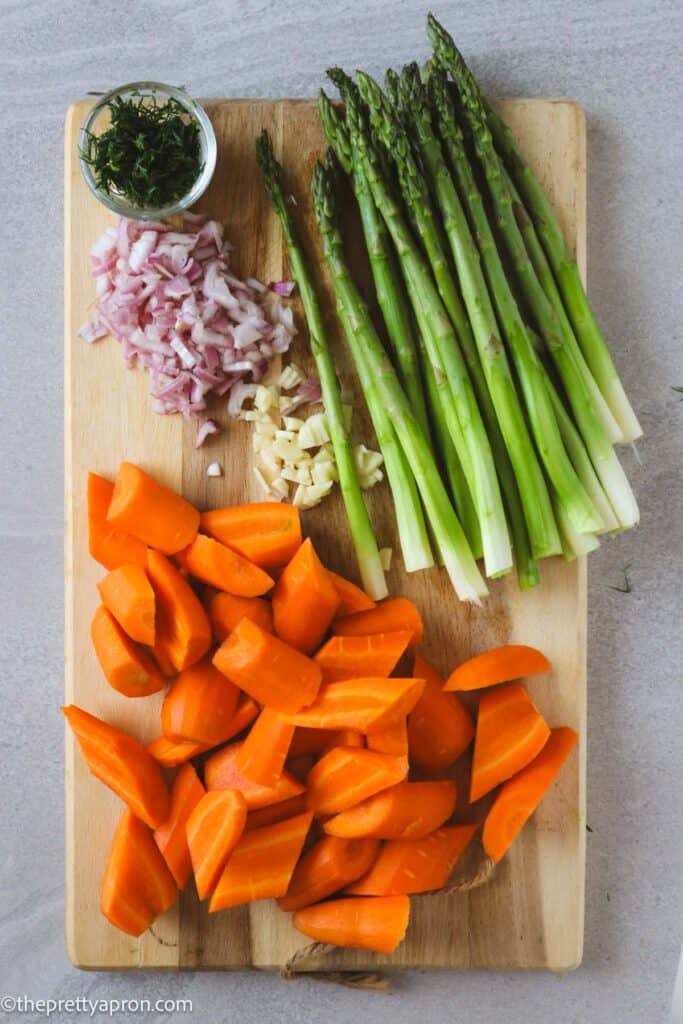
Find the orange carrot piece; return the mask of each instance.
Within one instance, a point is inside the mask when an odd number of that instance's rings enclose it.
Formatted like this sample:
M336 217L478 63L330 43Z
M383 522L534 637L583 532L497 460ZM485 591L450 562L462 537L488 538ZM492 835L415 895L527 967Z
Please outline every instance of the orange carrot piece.
M128 805L135 815L152 828L158 827L168 816L170 803L168 790L160 767L146 748L132 737L74 705L68 705L62 710L80 746L91 773L111 789Z
M306 755L314 755L319 756L336 746L365 747L365 738L363 734L352 730L338 730L297 728L291 743L288 758L293 759Z
M457 793L456 784L452 779L433 782L402 782L375 795L325 822L324 829L327 834L346 838L407 839L422 838L439 828L454 812Z
M303 543L281 574L274 589L272 601L275 631L282 640L306 654L310 654L318 647L329 628L340 602L340 598L328 573L320 561L309 537Z
M470 801L474 802L526 766L540 753L551 733L548 725L521 684L509 684L484 693L479 704L471 777Z
M169 688L162 705L161 720L163 734L172 741L191 741L209 747L224 741L234 718L240 693L237 687L228 680L214 667L209 659L205 659L180 672Z
M212 641L211 627L205 611L189 583L172 563L158 551L148 550L147 572L155 593L157 612L157 637L177 671L187 668L199 660L207 653Z
M332 637L318 650L314 659L323 671L323 682L330 683L365 676L389 676L396 666L409 644L412 635L408 630L367 636L341 637Z
M222 592L218 592L211 596L206 606L213 631L215 641L220 644L228 637L243 618L247 618L255 623L266 632L273 632L273 618L271 604L267 601L258 597L241 597Z
M402 781L406 776L408 769L407 759L363 749L343 747L337 747L325 754L309 773L307 781L309 808L317 814L334 814L345 810L385 789Z
M321 680L321 670L313 661L278 638L265 631L249 619L243 619L223 643L214 656L213 663L217 669L261 704L283 712L295 712L315 699Z
M284 722L280 714L272 709L264 707L241 747L236 759L237 768L249 779L259 785L271 788L275 786L282 773L294 733L295 727Z
M312 821L312 814L305 813L281 822L245 832L230 857L214 891L209 908L211 912L261 899L281 897L285 895Z
M385 896L370 898L358 898L352 897L320 903L297 911L292 918L295 928L316 942L347 948L359 948L381 953L392 953L405 937L410 913L410 902L407 896Z
M109 570L113 570L127 563L134 563L144 568L146 564L147 548L144 542L118 529L107 521L107 513L114 489L114 485L103 477L91 472L88 476L87 496L88 504L88 538L90 555Z
M242 597L256 597L265 593L273 587L273 580L266 572L237 552L206 535L198 534L189 546L177 555L179 562L192 576L221 590Z
M259 706L248 694L243 694L239 700L236 711L226 735L223 738L221 742L225 742L233 737L237 736L249 727L257 718L260 710Z
M356 613L335 621L332 628L335 635L342 636L366 636L381 633L407 631L411 633L410 647L416 646L421 642L423 634L423 622L417 607L409 599L398 597L384 600L377 604L373 609Z
M327 734L328 739L321 749L320 757L335 747L349 747L364 748L366 745L366 738L362 732L349 729L342 729L338 730L324 730Z
M190 876L191 868L190 854L186 833L186 826L188 819L196 806L205 794L205 790L192 764L185 764L177 774L172 787L169 817L154 832L154 839L168 866L180 891L184 889Z
M201 528L220 542L227 545L263 569L270 569L285 565L293 556L301 544L301 527L298 509L286 503L260 502L204 512L201 517Z
M242 793L250 810L266 806L288 800L304 792L304 786L300 783L286 770L282 773L274 787L266 787L256 784L242 774L237 765L237 759L242 743L237 742L216 752L206 760L204 775L207 790L234 789Z
M478 825L466 824L441 828L422 839L395 840L384 843L375 862L366 875L348 886L345 891L350 894L364 897L414 894L442 889L448 882L456 865L477 829Z
M176 674L176 669L172 662L164 644L158 636L155 636L155 642L151 650L152 655L163 676L168 679Z
M241 792L229 789L207 792L193 809L186 826L187 842L198 895L201 901L212 893L229 858L241 838L247 819L247 805Z
M364 733L379 732L396 724L411 711L419 699L424 685L422 680L379 677L348 680L341 682L322 685L314 702L297 713L283 715L283 719L290 724L309 728L348 729Z
M153 647L155 635L155 601L154 592L143 568L135 563L127 563L110 572L98 585L101 601L131 639L140 643Z
M504 645L473 657L458 666L450 675L444 687L448 691L468 691L487 687L535 674L546 672L551 668L550 662L538 649L524 645Z
M577 733L568 726L552 729L546 744L535 759L503 785L485 820L482 838L484 849L494 862L499 862L552 785L562 766L572 751L578 739Z
M167 555L176 553L189 545L197 533L199 525L199 512L184 498L159 482L132 463L122 461L107 514L107 521L112 525L138 538L145 543Z
M407 718L404 716L395 724L381 731L369 733L367 739L367 745L369 749L394 755L407 757L409 750L407 726Z
M155 920L172 906L177 897L177 889L172 875L152 836L151 830L130 811L126 810L119 820L109 853L101 888L100 907L102 913L115 927L137 938L152 925Z
M189 741L180 741L176 742L170 741L166 736L162 735L147 745L147 749L158 763L164 767L170 768L184 764L200 753L205 749L203 745Z
M104 605L100 605L95 612L91 624L91 637L97 658L108 682L113 688L127 697L141 697L156 693L165 687L165 681L151 655L129 637Z
M343 839L332 836L324 836L302 856L296 867L285 896L278 900L278 904L283 911L295 911L324 899L365 875L370 869L379 851L379 841L371 839Z
M462 755L474 737L474 723L471 713L459 697L443 692L443 682L432 666L416 653L413 672L416 677L425 679L425 687L419 701L408 717L408 732L410 762L428 774L440 775Z
M340 599L335 615L335 620L355 613L369 610L375 607L376 603L358 586L342 576L335 573L328 569L328 573Z
M307 811L307 794L303 792L296 796L279 803L249 811L245 828L247 830L260 827L282 821L301 814Z

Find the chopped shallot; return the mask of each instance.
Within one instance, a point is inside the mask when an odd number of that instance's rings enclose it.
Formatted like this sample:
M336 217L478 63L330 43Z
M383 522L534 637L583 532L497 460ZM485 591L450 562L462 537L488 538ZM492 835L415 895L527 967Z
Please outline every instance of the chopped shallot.
M296 286L295 280L288 279L275 282L270 282L268 287L272 292L285 297L291 296Z
M222 470L221 465L217 462L212 462L207 468L206 473L207 477L222 477Z
M221 428L213 419L205 419L199 425L195 441L195 448L201 447L208 436L220 432Z

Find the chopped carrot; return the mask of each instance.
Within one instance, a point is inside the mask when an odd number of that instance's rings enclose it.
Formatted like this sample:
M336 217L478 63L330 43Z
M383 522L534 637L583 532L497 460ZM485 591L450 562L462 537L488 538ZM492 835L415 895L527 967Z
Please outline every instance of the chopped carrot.
M408 718L408 738L411 763L429 774L440 775L462 755L474 737L474 723L471 713L459 697L443 692L443 682L430 664L416 653L414 667L414 676L425 679L425 687L419 701Z
M222 592L217 592L211 596L206 605L215 641L220 644L226 639L244 617L254 622L267 632L273 632L273 622L272 609L269 602L259 597L241 597Z
M538 755L518 773L504 783L485 820L482 839L485 851L496 863L502 858L518 834L550 788L565 761L569 756L578 739L576 732L568 727L560 727L551 730L548 740Z
M314 702L297 713L283 715L284 720L290 724L309 728L348 729L364 733L379 732L396 724L410 712L418 701L423 688L423 681L410 678L406 679L380 677L348 680L341 682L322 685Z
M327 569L328 573L340 599L335 615L335 620L358 612L370 610L376 606L376 602L371 599L361 588L347 579Z
M351 897L321 903L301 909L294 914L293 922L296 929L315 941L345 948L359 948L381 953L392 953L404 938L408 925L410 910L410 902L407 896L386 896L370 898L359 898Z
M321 670L313 661L278 638L265 631L245 617L223 643L214 656L213 663L217 669L261 704L283 712L295 712L315 699L321 680Z
M331 736L337 734L325 729L296 728L290 747L288 757L293 758L309 755L320 755L328 743Z
M448 691L458 690L465 691L483 688L539 673L547 672L551 666L546 657L535 648L524 645L504 645L473 657L459 665L450 675L444 687Z
M209 792L205 794L192 810L186 826L187 840L199 900L206 898L212 893L227 862L243 833L247 818L247 806L242 794L235 790L228 789Z
M483 693L479 704L471 778L470 801L474 802L499 784L518 772L533 760L545 745L550 734L548 725L521 684L510 684Z
M122 814L115 831L103 878L100 900L100 910L112 925L137 938L152 925L155 920L172 906L177 897L177 889L172 875L152 836L151 830L128 809Z
M236 711L227 734L223 737L222 743L238 735L248 728L255 720L258 716L260 709L258 704L247 694L243 694L239 700Z
M110 572L98 585L101 601L132 640L150 646L154 646L155 628L155 601L154 592L143 568L135 563L127 563Z
M283 911L295 911L324 899L365 875L370 869L379 851L379 841L371 839L343 839L332 836L324 836L302 856L296 867L285 896L277 901Z
M172 741L191 741L209 747L224 741L231 728L237 707L240 691L216 669L207 657L182 671L172 683L163 701L161 712L162 733Z
M61 708L73 731L92 774L110 788L130 807L134 814L152 828L156 828L166 820L170 807L169 794L160 767L146 748L132 737L74 705Z
M325 822L324 829L328 834L346 838L407 839L421 838L436 830L450 818L455 808L457 792L454 780L443 780L435 782L402 782L375 795Z
M341 637L331 637L317 652L314 659L321 667L323 674L323 682L330 683L365 676L389 676L394 669L410 643L411 634L408 630L367 636Z
M118 529L107 521L107 513L114 489L114 484L91 471L88 475L88 532L89 550L92 557L110 571L128 563L134 563L144 568L146 564L147 550L146 544L137 538Z
M218 751L206 760L204 775L207 790L234 789L242 793L250 810L287 800L302 793L305 787L300 783L287 771L283 771L274 787L266 787L256 784L242 774L237 765L237 759L242 743L237 742Z
M260 567L267 570L284 565L293 557L301 543L301 527L298 509L286 503L270 502L260 502L204 512L201 517L201 528L220 542L229 546Z
M363 749L343 747L337 747L325 754L312 769L307 780L309 808L317 814L334 814L347 809L383 790L400 782L405 778L408 768L407 759Z
M407 727L407 718L404 716L395 724L381 731L374 731L368 735L367 742L368 748L374 750L398 756L408 756L409 749Z
M257 784L271 788L275 786L282 773L294 733L296 727L285 723L279 713L269 708L264 708L249 733L240 750L236 760L237 767L246 777Z
M221 590L242 597L256 597L265 593L273 587L273 580L266 572L237 552L208 536L199 533L187 548L177 554L178 561L192 576Z
M443 827L421 839L394 840L384 843L375 862L366 875L347 887L345 892L363 897L414 894L442 889L447 884L456 865L477 830L477 825L465 824Z
M192 764L184 764L176 776L171 791L170 811L168 817L154 832L154 839L172 874L179 890L184 890L191 871L190 853L186 834L186 826L188 819L196 806L205 794L205 790Z
M196 536L199 525L199 512L184 498L159 482L132 463L122 461L106 517L110 524L138 538L151 547L165 554L173 554L187 547Z
M312 814L305 813L293 818L245 832L229 858L213 894L209 908L212 912L261 899L281 897L285 895L312 821Z
M307 811L307 799L305 791L296 796L276 804L251 810L247 816L246 830L258 828L294 817Z
M147 749L158 763L164 767L170 768L184 764L200 753L205 749L203 745L189 741L182 741L174 742L162 735L147 745Z
M176 670L173 664L162 640L156 635L154 645L151 649L152 654L157 665L162 674L166 679L176 675Z
M339 636L362 636L403 631L409 631L411 635L409 646L414 647L421 642L423 634L423 622L417 607L408 599L400 597L389 598L379 603L372 609L356 613L337 620L333 623L333 632Z
M141 697L156 693L165 687L165 681L151 655L129 637L104 605L100 605L95 612L91 624L91 637L97 658L104 674L112 688L129 697Z
M155 593L157 612L157 637L178 672L200 660L207 652L212 640L211 627L205 611L189 583L164 555L157 551L148 550L147 571Z
M320 644L329 628L340 602L339 596L327 571L320 561L309 537L304 542L282 572L274 589L272 601L275 631L282 640L306 654L311 654Z
M363 733L349 729L342 729L338 730L324 730L327 734L328 739L321 749L320 754L321 756L335 747L350 747L363 748L366 744L366 738Z

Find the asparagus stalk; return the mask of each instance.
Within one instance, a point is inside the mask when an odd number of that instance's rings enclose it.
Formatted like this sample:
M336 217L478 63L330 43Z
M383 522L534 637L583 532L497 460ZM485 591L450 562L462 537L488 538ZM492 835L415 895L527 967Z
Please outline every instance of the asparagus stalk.
M451 400L445 409L454 443L462 464L479 519L487 576L499 576L512 567L512 555L506 518L492 452L457 336L434 282L447 276L452 282L447 260L442 250L437 253L438 235L432 211L418 199L413 204L420 233L430 256L434 278L404 224L397 228L393 214L400 211L392 199L390 214L387 208L387 187L383 186L378 162L369 157L370 144L365 146L363 164L376 202L394 239L400 257L409 237L414 256L410 274L406 278L416 312L436 375L444 373ZM404 132L393 117L393 145L386 150L394 157L406 199L414 197L413 181L421 176ZM356 117L351 136L369 140L361 128L361 119L357 116L358 104L347 96L347 120ZM359 90L371 99L380 88L367 77L359 75ZM421 187L416 185L419 196L423 195ZM363 151L363 143L359 141L359 153Z
M331 356L318 299L311 281L305 255L298 238L290 210L285 200L282 184L282 169L275 157L270 136L264 130L256 142L257 156L266 189L280 221L287 246L292 273L298 285L309 329L310 343L321 384L323 403L327 416L339 477L340 485L364 588L373 599L380 600L388 593L378 547L363 498L351 446L346 427L340 389Z
M490 128L497 148L503 157L533 219L556 278L570 317L589 366L627 442L636 440L643 432L624 391L613 361L587 298L577 263L569 251L561 228L549 201L536 177L524 159L511 131L496 112L487 106L486 112ZM428 34L439 58L449 65L456 48L451 37L433 16L428 15ZM479 94L478 87L472 77L472 83Z
M443 73L433 67L429 79L440 130L448 151L456 177L461 199L465 202L476 234L490 291L516 368L534 438L548 477L561 502L578 532L592 533L602 525L598 513L578 478L564 447L545 382L542 366L529 337L521 314L508 280L470 163L464 148L462 132L455 120L454 111Z
M360 166L354 166L350 140L345 120L322 89L318 100L323 126L328 142L335 152L340 165L350 178L359 209L376 292L404 391L427 437L430 433L428 416L421 385L422 375L429 398L432 424L456 509L475 557L481 557L482 553L479 525L472 499L440 404L433 370L423 351L421 336L415 341L412 312L401 279L392 242L382 218L377 209L365 176ZM354 88L354 83L348 81L347 88ZM418 360L421 353L422 371Z
M410 405L379 339L366 306L349 273L338 223L333 166L330 152L324 163L317 164L313 174L312 187L315 211L322 237L325 257L332 281L348 343L361 380L366 383L369 375L373 386L367 392L369 401L378 401L387 413L416 480L428 518L449 575L460 598L477 603L487 591L460 524L450 503L425 434Z

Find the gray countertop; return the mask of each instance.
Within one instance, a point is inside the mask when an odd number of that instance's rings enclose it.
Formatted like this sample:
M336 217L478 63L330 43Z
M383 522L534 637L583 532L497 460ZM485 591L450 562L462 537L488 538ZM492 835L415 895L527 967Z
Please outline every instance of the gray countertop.
M4 708L0 730L4 780L0 828L0 993L41 998L190 998L196 1020L260 1022L443 1021L653 1024L666 1020L683 933L681 878L683 865L681 694L683 651L680 587L683 540L683 400L671 387L683 384L681 285L682 82L680 67L683 10L678 0L491 0L442 0L436 7L490 92L499 95L563 95L582 102L588 117L589 289L647 436L623 456L642 506L642 526L591 555L589 624L588 875L585 961L582 969L563 977L538 974L411 974L397 979L389 997L302 980L287 985L265 974L110 975L79 972L70 966L63 947L63 723L57 710L62 694L62 134L65 107L86 92L141 78L184 83L197 96L313 96L331 62L381 73L388 64L427 56L423 0L337 0L333 3L262 0L163 0L63 3L2 0L0 193L4 242L0 250L4 351L0 388L5 429L0 497L1 601L0 658ZM629 562L633 593L615 591ZM54 1013L53 1020L75 1020L70 1013Z

